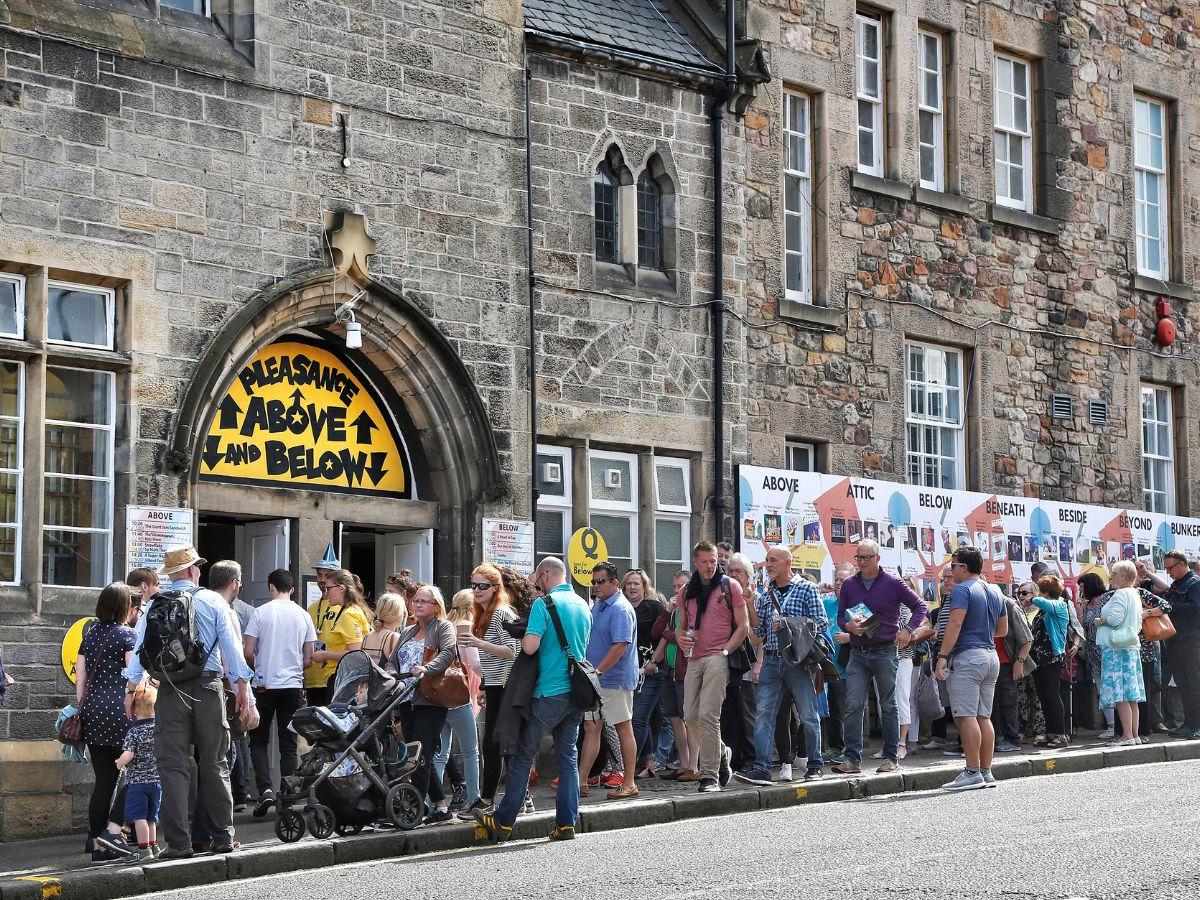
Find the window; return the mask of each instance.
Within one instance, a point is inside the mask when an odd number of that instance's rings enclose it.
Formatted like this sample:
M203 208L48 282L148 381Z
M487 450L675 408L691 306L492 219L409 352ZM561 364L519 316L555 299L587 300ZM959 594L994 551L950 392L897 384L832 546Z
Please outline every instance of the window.
M609 561L613 563L621 574L637 565L639 495L637 482L638 464L636 455L621 453L592 451L589 455L589 503L590 525L602 534L607 546Z
M857 14L856 19L856 77L858 156L858 171L882 177L884 164L883 137L883 87L884 81L883 22L876 16Z
M909 484L947 489L962 489L964 485L964 428L962 406L962 354L957 351L928 345L910 344L906 346L907 366L906 380L907 398L907 467Z
M784 243L785 295L792 299L807 303L813 302L812 282L811 151L811 118L812 104L809 96L784 92L784 174L785 230Z
M639 178L637 185L637 231L638 263L639 267L657 270L663 269L662 238L662 192L648 171L644 171Z
M113 349L114 292L110 289L53 282L48 284L47 313L47 341L54 343L66 343L104 349Z
M689 561L691 500L690 481L690 463L682 458L654 457L653 462L655 477L655 510L654 527L655 567L653 578L656 589L667 594L675 572L690 566L684 564Z
M994 82L995 164L996 203L1032 213L1032 134L1030 110L1030 71L1028 63L998 54L995 58Z
M788 441L785 448L786 458L786 468L794 471L817 472L817 449L815 444L804 442L796 442Z
M25 280L22 276L14 275L0 274L0 337L22 338L24 334L25 294Z
M1169 388L1143 385L1141 390L1142 406L1142 449L1144 484L1143 488L1144 506L1147 511L1171 515L1175 513L1173 422L1171 393Z
M536 517L536 537L535 556L537 561L552 555L565 561L572 523L571 448L543 445L538 445L536 458L538 499Z
M594 180L595 253L597 261L619 263L618 200L619 181L609 161L604 159L598 166Z
M1138 96L1134 99L1134 142L1137 270L1140 274L1167 281L1169 276L1168 253L1168 202L1166 133L1167 107L1160 101Z
M920 187L935 191L944 191L945 152L943 69L943 39L941 35L921 30L919 34L919 84L918 88L919 162Z
M111 373L50 366L47 370L45 437L44 451L43 580L47 585L86 586L106 583L111 566L111 549L114 436L114 379Z
M0 583L9 584L19 583L21 577L20 554L21 514L24 464L23 457L25 407L24 402L24 365L15 361L0 361Z
M209 11L208 6L208 0L159 0L161 6L168 7L194 13L198 15L208 15Z

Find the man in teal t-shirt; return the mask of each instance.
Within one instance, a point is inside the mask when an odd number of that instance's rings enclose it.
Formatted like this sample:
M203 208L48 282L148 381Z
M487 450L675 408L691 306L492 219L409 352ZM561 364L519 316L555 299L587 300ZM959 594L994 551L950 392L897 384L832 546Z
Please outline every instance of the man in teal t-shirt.
M538 657L539 671L528 721L522 732L517 753L508 761L506 789L500 805L493 811L474 810L475 818L490 842L503 841L509 838L518 813L522 810L530 772L545 734L553 734L559 777L556 807L556 826L549 836L551 840L574 839L579 800L577 741L583 713L572 701L567 668L567 658L545 600L539 597L533 605L522 645L523 652ZM570 588L564 562L548 557L539 564L531 579L534 588L549 599L560 621L571 655L577 660L584 660L592 623L589 605Z

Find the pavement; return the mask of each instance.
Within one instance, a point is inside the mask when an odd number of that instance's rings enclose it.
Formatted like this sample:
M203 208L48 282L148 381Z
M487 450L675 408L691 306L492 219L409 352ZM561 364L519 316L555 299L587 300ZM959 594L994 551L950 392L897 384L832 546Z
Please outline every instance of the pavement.
M1192 786L1200 776L1200 763L1194 761L1135 766L1121 771L1119 781L1111 769L1005 782L996 789L953 795L927 791L675 822L634 830L584 834L571 843L520 840L495 847L437 853L408 859L376 861L311 872L282 874L221 886L222 900L246 900L404 897L408 900L456 900L479 897L521 897L530 900L626 900L632 898L683 900L750 898L757 900L916 900L924 897L955 900L1190 900L1200 895L1200 849L1194 839L1200 820ZM212 900L212 887L173 892L171 900Z
M474 844L473 828L468 824L427 827L410 832L382 831L322 841L306 837L296 844L282 844L274 835L274 816L259 821L245 813L234 816L242 849L226 856L200 855L190 860L133 866L117 864L93 865L82 852L82 835L0 844L0 900L43 900L57 896L73 900L99 900L301 870L469 848ZM927 750L908 756L897 773L876 776L869 750L863 775L848 778L829 775L817 782L755 787L733 781L724 793L699 795L693 786L655 779L640 781L641 797L625 801L607 801L601 788L581 804L580 834L789 807L935 790L945 804L954 800L937 789L960 770L963 762ZM1200 760L1200 742L1155 738L1150 744L1126 748L1108 748L1093 735L1081 735L1069 748L1053 751L1028 751L998 755L993 769L998 779L1008 780L1036 775L1078 773L1120 766ZM553 791L544 781L531 789L538 812L518 819L516 838L543 838L553 825ZM1022 833L1037 835L1017 818L1014 840ZM1035 791L1041 779L1030 782Z

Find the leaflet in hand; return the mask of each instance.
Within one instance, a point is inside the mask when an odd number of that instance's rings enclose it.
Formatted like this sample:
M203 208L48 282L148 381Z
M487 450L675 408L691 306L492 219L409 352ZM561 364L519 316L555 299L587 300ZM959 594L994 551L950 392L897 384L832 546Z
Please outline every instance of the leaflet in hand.
M865 619L873 615L872 610L864 603L860 603L846 611L848 616L852 618Z

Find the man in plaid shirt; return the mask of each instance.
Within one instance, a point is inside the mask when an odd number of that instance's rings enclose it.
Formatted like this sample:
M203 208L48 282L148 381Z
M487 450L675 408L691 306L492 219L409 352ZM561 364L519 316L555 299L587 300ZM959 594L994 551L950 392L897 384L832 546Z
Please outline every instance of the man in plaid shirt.
M810 674L802 667L788 663L779 648L778 633L783 615L813 619L818 635L828 630L828 620L816 586L798 575L793 575L791 552L783 547L775 547L767 553L765 567L772 580L756 599L759 624L754 630L754 642L758 648L758 660L753 670L758 684L754 736L756 756L753 766L734 774L743 782L765 786L772 783L770 764L777 716L784 686L790 689L805 731L805 744L808 753L805 782L822 777L821 733L816 690Z

